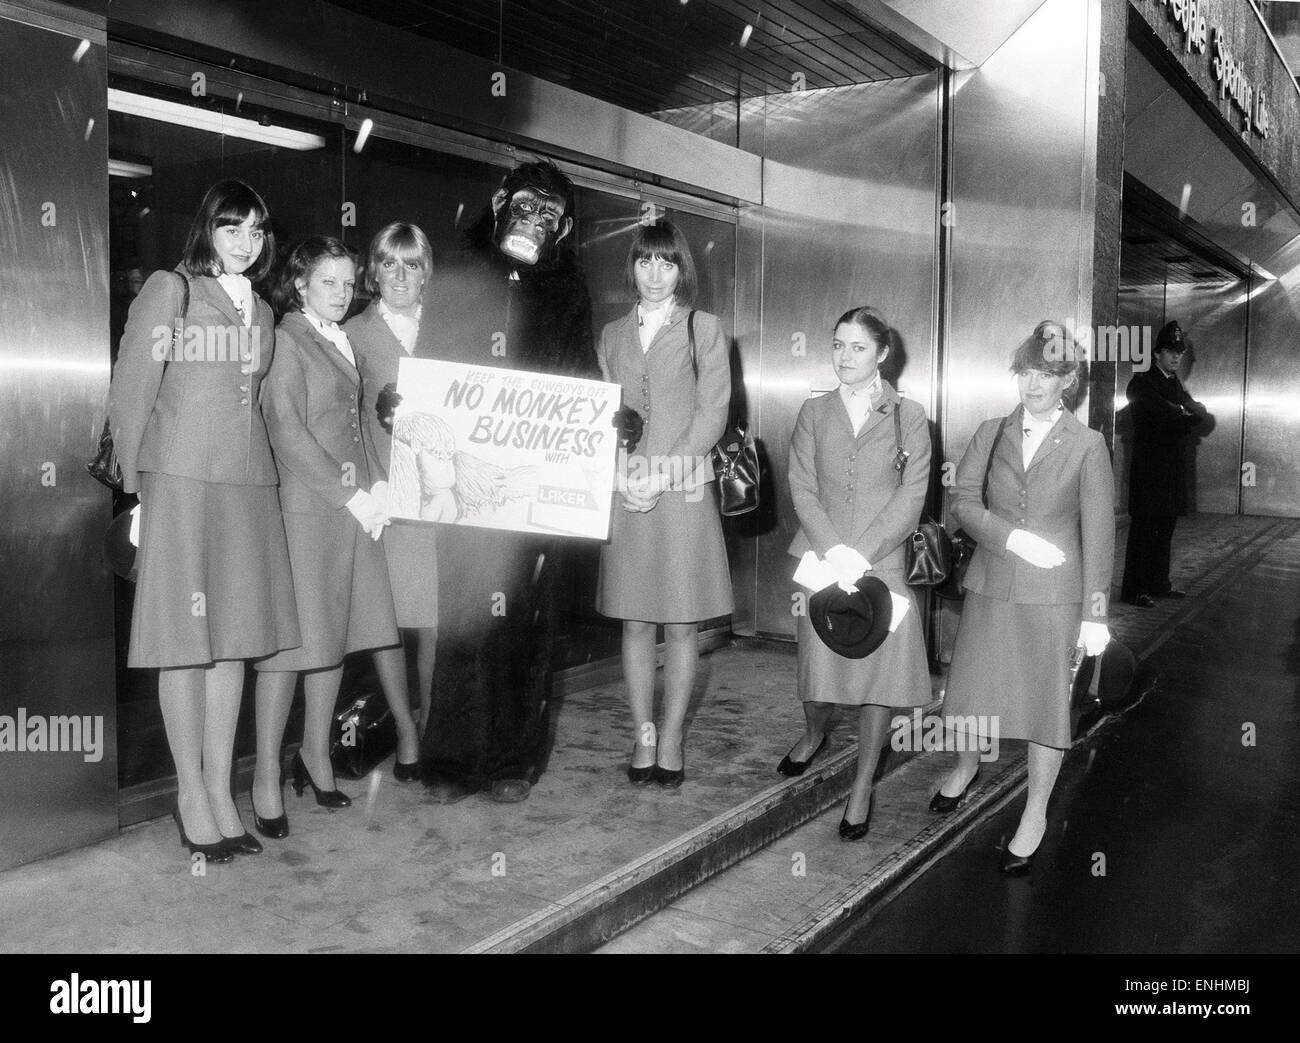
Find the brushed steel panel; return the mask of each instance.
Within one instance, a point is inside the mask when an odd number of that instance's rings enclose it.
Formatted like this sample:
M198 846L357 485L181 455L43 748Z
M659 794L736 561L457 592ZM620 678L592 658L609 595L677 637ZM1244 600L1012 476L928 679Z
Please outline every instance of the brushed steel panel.
M980 69L955 75L952 105L953 137L953 189L949 335L945 364L945 460L958 461L980 421L1010 411L1019 402L1008 366L1015 347L1042 318L1090 324L1091 302L1083 272L1092 257L1091 224L1082 218L1085 184L1096 172L1086 169L1085 121L1081 118L1089 105L1087 48L1092 5L1065 0L1048 0Z
M41 752L0 749L0 789L6 804L0 818L0 869L112 834L117 828L116 730L110 581L101 541L109 520L109 495L82 470L104 418L109 373L106 102L105 48L62 32L0 18L0 138L6 143L0 163L0 242L5 288L0 299L0 486L0 569L7 583L0 605L0 717L0 726L36 738L31 722L85 716L100 738L96 760L91 736L80 738L81 751Z
M1300 367L1296 363L1296 332L1300 327L1300 243L1294 243L1278 257L1277 279L1265 284L1251 297L1246 397L1245 461L1254 465L1255 484L1242 486L1243 513L1300 518L1300 469L1296 462L1296 448L1300 443Z
M954 74L949 104L951 125L950 265L946 289L948 303L943 362L942 461L956 465L980 421L1012 410L1019 402L1009 364L1016 345L1045 317L1090 326L1093 214L1088 210L1095 176L1096 143L1086 140L1096 126L1096 58L1099 13L1095 4L1064 0L1046 0L979 68ZM934 657L949 659L960 609L941 601ZM1088 404L1081 400L1076 414L1087 419Z
M762 322L757 336L740 337L747 382L757 378L756 432L766 454L772 480L771 509L756 536L755 608L758 632L793 637L795 627L792 605L794 560L785 551L798 528L786 480L789 442L799 408L812 391L833 389L838 383L829 362L833 320L854 304L877 306L898 331L901 349L885 368L903 393L929 407L933 393L935 341L940 77L934 73L905 80L773 97L745 113L741 142L761 142L765 166L764 209L742 212L738 271L761 269Z

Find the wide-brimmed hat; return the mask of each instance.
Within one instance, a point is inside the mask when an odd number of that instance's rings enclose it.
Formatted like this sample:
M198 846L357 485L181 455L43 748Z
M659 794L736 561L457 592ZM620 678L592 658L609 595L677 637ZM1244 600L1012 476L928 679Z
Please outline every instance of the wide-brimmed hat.
M893 607L889 589L884 582L874 576L864 575L856 581L856 590L852 593L845 592L835 583L813 594L809 601L809 616L816 633L831 650L844 657L854 659L865 658L878 648L888 636Z

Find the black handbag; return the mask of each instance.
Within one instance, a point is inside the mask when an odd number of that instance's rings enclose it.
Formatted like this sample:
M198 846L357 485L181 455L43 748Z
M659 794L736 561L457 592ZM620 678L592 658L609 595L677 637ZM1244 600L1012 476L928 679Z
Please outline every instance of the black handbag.
M943 582L951 571L953 560L953 547L952 542L942 524L924 517L909 536L905 551L906 584L913 586L934 586ZM898 473L898 485L902 486L908 455L903 443L899 410L896 404L893 410L893 420L896 438L895 468Z
M330 757L335 773L349 779L361 779L397 749L396 723L381 691L370 691L357 696L337 711L331 723Z
M759 504L760 469L756 446L751 431L743 420L738 420L727 428L720 440L711 450L711 459L720 494L720 513L726 517L739 516L755 510ZM693 372L698 381L698 364L693 323L695 310L688 313L687 328Z
M958 529L952 536L953 556L952 567L946 580L935 587L935 593L946 600L961 601L965 598L964 579L971 560L978 545L976 540L962 529ZM988 492L989 478L993 459L1005 425L1005 420L998 425L989 453L982 484L982 502L987 510L988 504Z
M751 432L744 421L738 421L725 431L723 437L712 451L712 460L720 495L720 508L722 516L731 517L745 514L757 509L760 477L756 446Z
M120 464L114 445L110 419L106 417L94 457L83 466L92 477L107 487L119 492L123 491L123 476ZM184 321L188 311L189 295L189 282L186 277L180 276L182 283L181 309L174 321L170 357L177 351L183 336Z
M107 487L120 492L123 487L123 476L112 438L110 420L106 417L95 455L85 466L88 473L96 480Z

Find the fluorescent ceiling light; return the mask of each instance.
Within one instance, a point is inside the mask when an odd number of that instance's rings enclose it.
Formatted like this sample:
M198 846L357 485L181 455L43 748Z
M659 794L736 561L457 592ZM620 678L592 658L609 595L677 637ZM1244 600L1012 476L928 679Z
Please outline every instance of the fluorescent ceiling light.
M322 136L273 125L263 125L253 120L111 88L108 91L108 106L110 110L191 128L262 143L298 150L310 150L323 148L326 142Z
M144 178L152 176L153 170L151 165L109 158L108 163L108 175L129 178Z

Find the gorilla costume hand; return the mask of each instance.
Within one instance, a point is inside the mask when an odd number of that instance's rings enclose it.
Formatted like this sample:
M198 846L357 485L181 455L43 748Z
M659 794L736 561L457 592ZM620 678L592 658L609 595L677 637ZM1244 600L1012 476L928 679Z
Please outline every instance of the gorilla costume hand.
M382 428L391 435L392 427L395 410L404 398L398 393L396 383L389 383L383 387L376 399L376 413Z
M628 406L623 406L612 415L613 426L618 430L619 445L630 453L635 451L643 432L644 420L637 411Z

